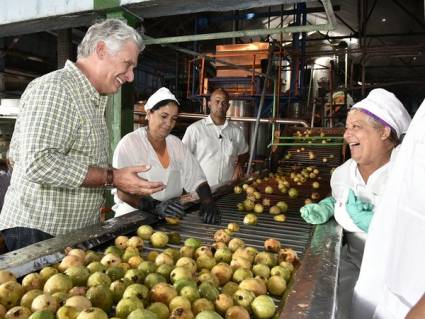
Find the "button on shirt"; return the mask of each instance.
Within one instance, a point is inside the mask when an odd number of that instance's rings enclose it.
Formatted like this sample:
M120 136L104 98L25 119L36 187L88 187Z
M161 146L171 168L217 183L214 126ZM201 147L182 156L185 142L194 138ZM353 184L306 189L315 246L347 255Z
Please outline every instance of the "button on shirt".
M21 98L20 109L10 147L10 156L14 164L10 187L6 193L4 205L0 217L0 230L19 226L38 229L53 235L61 234L96 223L99 219L99 210L104 201L103 197L104 189L100 187L80 187L84 180L89 166L107 167L108 161L108 133L105 120L105 109L108 97L99 94L79 69L68 60L64 68L41 77L30 83Z
M220 128L215 125L210 116L206 118L198 121L188 127L183 138L183 142L199 162L207 178L208 184L212 186L229 181L232 177L234 172L235 164L239 155L246 153L248 150L248 146L243 135L242 129L235 124L226 120L225 124Z

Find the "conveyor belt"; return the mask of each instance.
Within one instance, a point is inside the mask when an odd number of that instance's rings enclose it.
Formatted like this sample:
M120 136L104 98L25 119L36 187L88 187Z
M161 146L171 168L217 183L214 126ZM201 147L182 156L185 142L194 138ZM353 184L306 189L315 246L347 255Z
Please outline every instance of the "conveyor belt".
M283 247L293 248L298 254L301 260L301 265L290 282L287 290L289 297L284 296L282 300L285 305L282 312L281 318L299 318L293 314L303 314L302 318L315 318L316 311L312 312L302 312L297 308L300 304L311 305L310 309L317 309L322 313L324 308L326 313L331 313L333 307L332 302L326 303L320 294L332 295L336 280L337 264L334 260L340 257L334 253L339 251L338 244L340 240L338 233L331 235L335 225L327 225L325 229L307 224L302 220L299 214L299 209L303 204L305 198L310 196L312 190L309 182L297 187L299 194L297 198L291 198L286 194L281 194L271 179L256 186L258 190L274 204L278 201L284 200L288 204L289 210L286 214L286 221L281 223L273 220L273 216L269 214L267 209L261 214L257 214L258 220L258 225L246 225L242 222L246 212L242 212L237 209L237 204L245 200L246 194L225 194L217 199L217 203L222 213L222 225L207 225L202 223L198 215L197 207L193 207L184 218L179 225L170 225L159 223L153 225L155 229L178 232L182 238L180 245L168 245L175 248L183 246L185 238L194 237L199 238L205 244L211 244L216 230L226 228L227 224L233 222L238 224L241 229L232 236L240 238L249 246L253 246L262 252L264 241L269 238L274 238L279 240ZM103 224L82 229L71 234L51 239L2 256L0 256L0 268L12 270L18 277L59 261L63 256L63 248L69 246L91 249L100 249L112 244L115 237L122 234L133 234L139 225L152 222L151 218L139 213L131 213L125 216L110 220ZM323 186L317 190L323 198L329 191L328 175L322 175ZM264 194L264 187L269 184L274 185L274 194ZM149 243L145 241L145 252L158 249L152 248ZM291 171L288 165L284 170ZM275 299L276 305L281 301Z
M213 243L213 235L216 230L227 227L227 223L238 223L241 229L233 235L244 240L247 245L260 249L264 249L264 241L269 238L274 238L279 240L283 246L293 248L298 254L302 255L311 235L312 226L305 223L301 218L298 213L292 212L288 213L286 221L282 223L277 222L273 220L273 216L266 212L257 215L258 221L258 225L245 225L242 221L246 213L238 211L236 207L237 203L243 201L244 197L242 194L231 194L221 197L217 202L218 206L222 213L222 221L221 225L206 225L200 222L197 211L187 214L180 225L159 225L157 228L168 231L175 231L180 233L183 239L190 237L200 238L204 243Z

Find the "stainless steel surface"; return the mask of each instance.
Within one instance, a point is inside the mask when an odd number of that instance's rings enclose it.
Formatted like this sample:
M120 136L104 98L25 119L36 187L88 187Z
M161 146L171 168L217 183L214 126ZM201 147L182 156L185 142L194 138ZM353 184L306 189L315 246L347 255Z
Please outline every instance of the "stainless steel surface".
M293 286L287 297L285 304L279 318L302 319L329 319L334 318L335 314L337 280L339 271L339 265L340 253L342 245L342 229L333 218L325 224L316 226L310 245L305 252L301 265L295 275Z
M253 101L243 100L230 100L229 103L230 105L228 110L226 114L226 116L235 117L246 117L251 115L251 110L254 110ZM248 144L249 144L250 138L250 123L244 122L236 122L235 124L243 130L244 136Z
M14 273L17 278L31 272L38 270L47 265L53 264L61 260L64 256L64 248L69 247L77 247L85 249L91 249L114 239L118 235L135 231L140 224L145 223L152 223L154 220L151 215L145 213L137 212L108 220L104 223L91 226L74 231L66 235L60 236L31 245L15 251L0 255L0 269L6 269Z

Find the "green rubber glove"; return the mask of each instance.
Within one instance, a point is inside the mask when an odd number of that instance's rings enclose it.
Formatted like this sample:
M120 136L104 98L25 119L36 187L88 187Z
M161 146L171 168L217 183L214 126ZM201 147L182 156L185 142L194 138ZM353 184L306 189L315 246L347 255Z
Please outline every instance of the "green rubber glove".
M369 226L371 220L373 216L373 208L374 208L373 204L364 202L359 199L350 188L349 192L348 197L346 204L346 209L354 223L358 227L362 230L367 233Z
M333 216L334 212L335 200L331 196L324 199L318 203L314 203L303 206L300 210L301 216L307 223L314 224L322 224L326 222Z

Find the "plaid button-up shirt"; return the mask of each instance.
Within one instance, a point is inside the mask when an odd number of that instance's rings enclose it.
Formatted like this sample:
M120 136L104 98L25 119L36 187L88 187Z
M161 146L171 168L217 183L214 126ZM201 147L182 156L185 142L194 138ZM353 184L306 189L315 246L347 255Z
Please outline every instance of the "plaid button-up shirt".
M30 83L21 98L20 109L10 147L10 156L14 164L11 181L0 217L0 230L19 226L38 229L53 235L63 234L75 229L96 223L99 219L99 210L104 200L102 187L95 188L81 187L90 166L106 167L108 163L108 134L105 118L105 109L108 97L99 94L79 69L68 60L64 68L40 77Z

